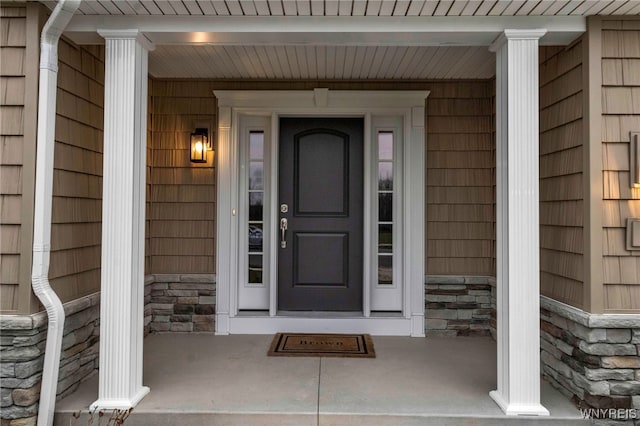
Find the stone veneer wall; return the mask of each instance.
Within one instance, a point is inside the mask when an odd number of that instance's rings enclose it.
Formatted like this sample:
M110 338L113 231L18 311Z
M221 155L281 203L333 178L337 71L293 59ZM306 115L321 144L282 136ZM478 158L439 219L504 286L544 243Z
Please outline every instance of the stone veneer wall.
M487 336L491 335L495 337L496 318L495 311L496 302L495 277L471 276L447 276L431 275L426 277L425 292L425 331L427 336Z
M640 409L640 315L617 315L613 314L601 315L590 314L552 299L541 296L541 361L543 378L549 382L581 408L610 409Z
M427 276L425 292L426 314L425 329L427 335L462 336L495 336L495 297L495 278L479 276ZM216 290L214 274L157 274L147 276L145 282L145 335L156 332L215 332L215 300Z
M24 425L36 425L47 329L47 317L45 311L32 315L8 315L0 316L0 367L1 417L3 426ZM79 384L97 372L99 348L99 292L64 304L66 316L63 336L61 360L57 388L57 399L61 399L76 390Z
M215 274L157 274L146 276L145 281L145 335L154 332L215 332L215 303L216 297Z

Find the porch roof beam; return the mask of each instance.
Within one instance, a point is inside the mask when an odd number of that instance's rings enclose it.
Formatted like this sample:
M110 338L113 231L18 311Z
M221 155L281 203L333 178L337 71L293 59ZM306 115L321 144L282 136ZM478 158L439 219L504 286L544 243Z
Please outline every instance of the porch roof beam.
M566 45L586 30L586 19L580 16L496 17L323 17L232 17L186 16L108 16L78 15L73 18L65 34L79 44L101 44L105 41L97 35L96 30L118 30L134 28L145 34L150 41L157 44L284 45L306 44L315 45L407 45L433 46L444 45L489 46L505 29L546 28L547 33L540 43L548 45Z

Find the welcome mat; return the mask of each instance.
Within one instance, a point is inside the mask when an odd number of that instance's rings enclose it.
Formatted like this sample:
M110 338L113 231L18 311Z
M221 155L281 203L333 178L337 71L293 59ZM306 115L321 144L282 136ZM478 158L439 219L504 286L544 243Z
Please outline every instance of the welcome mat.
M296 356L319 357L350 357L375 358L375 353L373 343L369 334L316 334L294 333L277 333L274 338L268 353L269 356Z

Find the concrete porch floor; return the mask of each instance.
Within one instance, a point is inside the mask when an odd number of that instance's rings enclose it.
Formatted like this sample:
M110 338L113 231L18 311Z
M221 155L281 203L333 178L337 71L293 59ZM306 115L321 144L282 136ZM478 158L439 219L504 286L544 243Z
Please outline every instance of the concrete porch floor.
M272 336L253 335L215 336L208 334L160 334L147 337L144 341L144 385L151 387L151 392L134 410L126 425L297 425L529 425L554 424L558 425L587 424L570 401L546 383L542 384L542 403L551 413L550 418L506 417L488 395L496 383L496 344L491 338L423 338L373 337L377 359L268 357L267 352ZM71 413L86 408L97 399L98 380L97 374L82 384L78 390L57 404L55 425L68 425Z

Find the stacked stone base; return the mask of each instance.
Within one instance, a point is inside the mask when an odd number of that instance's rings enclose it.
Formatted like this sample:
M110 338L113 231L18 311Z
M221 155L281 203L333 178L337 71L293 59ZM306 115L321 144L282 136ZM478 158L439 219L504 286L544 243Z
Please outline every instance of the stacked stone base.
M495 278L491 277L471 276L428 276L426 280L425 299L425 331L427 336L488 336L494 334L495 326Z
M47 330L47 318L45 312L32 315L16 316L0 316L1 343L0 354L0 381L2 426L35 425L37 418ZM61 358L57 390L57 399L63 398L76 390L80 383L86 380L97 372L99 348L99 293L70 302L64 305L66 316L63 337Z
M640 316L592 315L542 296L541 301L541 369L543 377L579 407L585 409L599 409L601 413L619 413L635 409L640 416ZM2 426L30 425L36 423L46 336L46 314L42 312L31 316L0 316L1 361L0 365ZM425 294L426 336L495 336L496 304L495 279L491 277L463 276L428 276L426 282ZM215 332L215 275L152 275L145 278L145 334L160 332ZM66 318L57 397L61 398L76 390L79 384L97 372L99 343L99 293L65 304ZM634 424L610 419L604 424Z
M619 409L625 410L640 409L640 321L638 316L593 315L542 296L541 301L541 360L543 377L581 409ZM612 410L611 413L616 414L621 412ZM627 422L633 424L632 419Z
M145 282L145 335L156 332L215 332L215 302L216 298L215 279L214 274L181 275L177 274L147 275Z

